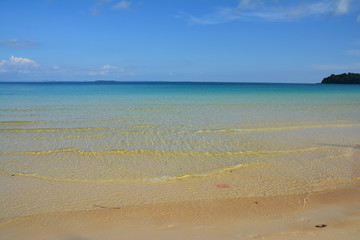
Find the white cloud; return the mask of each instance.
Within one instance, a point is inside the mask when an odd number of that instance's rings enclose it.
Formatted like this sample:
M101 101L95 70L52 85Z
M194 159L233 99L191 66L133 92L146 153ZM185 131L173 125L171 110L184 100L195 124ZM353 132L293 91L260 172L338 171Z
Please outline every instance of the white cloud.
M24 77L35 77L35 78L40 76L45 77L56 78L69 76L73 77L75 76L88 79L90 76L97 79L105 78L118 79L122 77L132 77L137 74L130 68L126 68L118 66L107 64L101 66L95 67L73 67L69 66L67 67L63 67L56 65L40 65L35 61L29 58L12 56L7 59L0 59L0 76L4 74L11 74L11 76Z
M124 10L129 8L131 4L131 2L129 1L123 0L119 2L112 7L113 9Z
M291 3L284 3L284 1L273 1L269 4L270 1L256 0L239 0L238 5L234 7L220 8L214 12L200 16L193 16L185 13L181 13L176 17L182 18L193 24L216 24L239 20L283 21L289 21L307 17L343 15L349 12L351 0L331 0L303 1L301 4L295 5Z
M27 58L11 56L7 62L9 64L16 65L20 66L18 65L26 65L37 66L38 64L33 60Z
M38 64L33 60L27 58L11 56L8 60L0 60L0 72L13 72L24 73L28 73L31 69L39 67L39 64Z

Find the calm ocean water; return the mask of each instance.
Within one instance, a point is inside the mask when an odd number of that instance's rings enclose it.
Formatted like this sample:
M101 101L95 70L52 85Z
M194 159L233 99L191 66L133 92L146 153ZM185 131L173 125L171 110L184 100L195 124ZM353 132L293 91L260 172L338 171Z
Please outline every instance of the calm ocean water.
M360 86L340 85L261 84L201 83L33 83L31 84L0 84L0 145L1 169L12 173L27 174L55 180L82 181L114 181L148 179L163 177L180 176L184 174L203 174L209 171L218 170L243 164L251 164L265 161L261 153L278 152L280 156L270 156L290 161L293 156L302 155L312 147L311 154L319 153L322 157L326 157L325 151L331 156L344 148L360 142Z
M264 196L315 191L333 187L359 179L354 170L353 151L360 142L360 85L338 85L198 83L21 83L7 84L1 83L0 89L0 175L4 178L11 176L30 182L44 183L105 184L143 183L152 184L174 184L179 187L185 184L179 195L169 190L169 198L190 195L205 198L215 195L211 190L217 180L231 185L231 192L220 192L221 197ZM195 189L189 194L186 183L205 186L202 191ZM6 202L11 201L11 187L4 187L9 191ZM129 200L139 195L134 194Z

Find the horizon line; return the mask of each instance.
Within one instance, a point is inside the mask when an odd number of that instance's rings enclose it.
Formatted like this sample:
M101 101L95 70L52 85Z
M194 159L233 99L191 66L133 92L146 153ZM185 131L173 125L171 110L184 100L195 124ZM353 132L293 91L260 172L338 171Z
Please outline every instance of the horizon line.
M246 84L319 84L320 82L319 83L315 83L287 82L246 82L224 81L129 81L109 80L95 80L91 81L0 81L0 84L30 84L51 83L70 83L68 84L74 83L103 84L114 84L145 83L165 83L163 84L172 83L197 83L202 84L200 83L213 84Z

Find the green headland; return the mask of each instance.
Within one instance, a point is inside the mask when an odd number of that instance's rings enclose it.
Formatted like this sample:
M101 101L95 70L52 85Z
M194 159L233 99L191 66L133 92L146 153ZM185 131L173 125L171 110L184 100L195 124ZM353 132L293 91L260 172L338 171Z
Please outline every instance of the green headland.
M324 84L360 84L360 74L356 73L345 73L341 74L337 74L339 75L333 74L330 76L323 79L321 83Z

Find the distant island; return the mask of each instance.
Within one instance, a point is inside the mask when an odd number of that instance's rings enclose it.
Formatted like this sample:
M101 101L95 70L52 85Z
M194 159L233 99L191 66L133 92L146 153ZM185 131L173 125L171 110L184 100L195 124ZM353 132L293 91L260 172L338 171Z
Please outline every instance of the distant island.
M330 76L323 79L321 83L324 84L360 84L360 74L356 73L345 73L341 74L337 74L339 75L333 74Z

